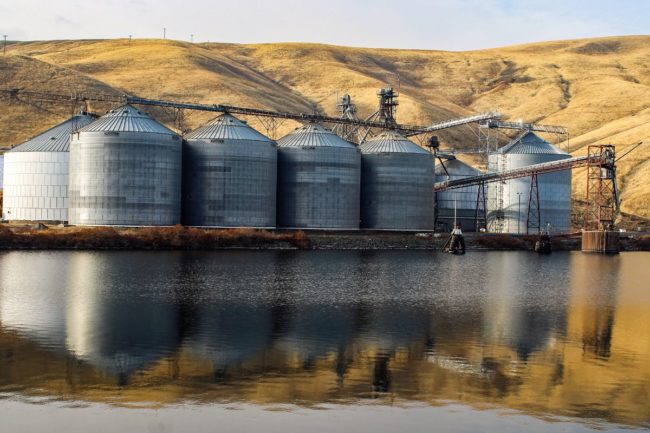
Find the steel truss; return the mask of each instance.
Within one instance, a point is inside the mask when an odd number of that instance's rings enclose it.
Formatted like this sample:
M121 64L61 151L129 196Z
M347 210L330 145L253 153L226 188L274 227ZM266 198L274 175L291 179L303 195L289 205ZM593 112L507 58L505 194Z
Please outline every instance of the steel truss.
M291 120L306 123L311 122L353 126L365 128L364 139L369 135L371 129L392 129L404 134L411 136L475 122L480 118L492 118L501 114L495 113L487 113L441 122L428 126L409 125L396 123L394 117L397 101L397 93L389 89L382 89L384 93L379 92L380 100L380 110L372 116L366 120L348 116L336 117L315 114L283 112L218 104L181 103L177 102L142 98L125 95L120 96L114 95L82 93L75 93L65 94L33 91L18 89L0 89L0 95L26 103L45 102L75 103L100 102L115 104L128 104L171 108L181 110L192 110L253 116L259 118L269 118Z
M587 202L584 224L586 230L609 230L613 227L616 213L618 210L618 191L616 177L616 161L615 146L611 145L590 145L588 148L588 154L590 161L587 165L587 190L586 194Z

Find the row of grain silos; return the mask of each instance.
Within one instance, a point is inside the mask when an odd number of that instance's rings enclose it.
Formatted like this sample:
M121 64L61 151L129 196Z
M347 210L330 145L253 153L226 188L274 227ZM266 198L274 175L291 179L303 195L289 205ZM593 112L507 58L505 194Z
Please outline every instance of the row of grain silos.
M69 120L7 153L5 180L7 186L3 220L24 220L67 221L73 225L146 226L183 224L193 226L230 227L269 227L344 230L368 229L417 231L433 229L434 163L432 155L395 132L383 133L358 148L327 129L315 124L300 127L276 143L229 114L223 115L187 135L185 140L137 108L127 105L116 109L96 120L84 115ZM50 141L58 143L56 147L46 146Z
M437 205L438 227L449 229L456 221L465 230L475 229L477 186L439 193L434 201L434 181L436 177L451 179L480 174L477 170L455 159L435 166L431 154L394 131L387 131L357 147L319 125L311 124L300 127L276 143L231 115L225 114L186 135L185 140L140 110L128 105L111 111L98 120L86 114L74 117L6 153L3 220L67 221L77 225L147 226L183 224L193 226L221 227L294 228L345 230L365 229L414 231L434 229L434 209ZM489 185L488 218L490 232L525 232L526 226L521 215L528 208L530 179L518 179ZM496 171L564 158L570 156L529 131L490 157L490 170ZM556 231L567 231L570 227L570 171L539 176L542 223L549 222Z

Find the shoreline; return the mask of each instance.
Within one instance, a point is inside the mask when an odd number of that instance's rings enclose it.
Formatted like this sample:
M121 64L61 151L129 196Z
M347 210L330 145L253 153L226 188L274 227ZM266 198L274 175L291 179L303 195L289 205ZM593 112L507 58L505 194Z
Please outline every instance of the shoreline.
M49 226L39 223L27 225L0 224L0 250L117 250L169 251L176 250L413 250L441 251L449 236L448 233L368 231L278 230L262 230L242 228L226 229L207 229L178 226L168 227L148 227L136 228ZM537 236L485 233L465 233L467 251L533 251ZM621 233L621 251L650 251L650 233ZM579 234L553 237L553 251L581 251L581 239Z

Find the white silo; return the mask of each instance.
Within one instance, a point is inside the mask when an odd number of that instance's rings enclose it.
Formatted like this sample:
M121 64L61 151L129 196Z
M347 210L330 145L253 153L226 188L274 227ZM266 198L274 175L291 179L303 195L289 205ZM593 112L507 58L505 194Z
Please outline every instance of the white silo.
M529 204L531 200L531 177L525 177L502 182L495 182L488 185L488 231L500 233L527 233ZM493 154L488 157L488 168L491 173L570 158L570 155L532 132L527 131ZM538 175L540 222L542 230L549 224L553 233L567 233L571 227L571 171L567 170ZM536 200L533 195L533 205Z
M68 194L69 148L71 133L93 121L94 117L85 113L73 117L5 153L3 220L41 221L62 222L68 221Z

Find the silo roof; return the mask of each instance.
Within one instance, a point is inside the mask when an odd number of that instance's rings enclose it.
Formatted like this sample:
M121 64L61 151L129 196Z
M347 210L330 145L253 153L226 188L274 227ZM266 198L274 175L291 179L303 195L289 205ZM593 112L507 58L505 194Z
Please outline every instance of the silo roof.
M458 159L454 158L455 159L444 160L444 167L440 164L436 164L435 171L436 175L440 175L445 176L448 172L450 176L473 176L482 174L481 171L469 165ZM447 171L445 173L445 167Z
M151 117L146 113L130 105L125 105L116 109L110 111L105 115L88 125L80 129L79 132L132 132L155 133L175 135L177 134Z
M508 144L497 151L497 153L506 154L552 154L567 155L569 154L555 146L532 131L526 131L517 137Z
M69 151L69 146L71 133L89 124L94 121L97 117L87 114L82 114L74 116L42 133L32 138L20 145L10 150L9 152L65 152Z
M423 154L432 155L427 151L402 135L394 131L385 131L377 136L363 143L360 147L361 152L365 154L378 153L400 153Z
M270 139L257 131L244 122L229 114L223 114L191 132L186 135L185 138L199 140L204 139L208 140L213 139L221 139L244 140L256 141L273 142Z
M309 124L297 128L292 132L278 140L278 147L327 147L356 148L353 144L341 138L329 129L317 124Z

